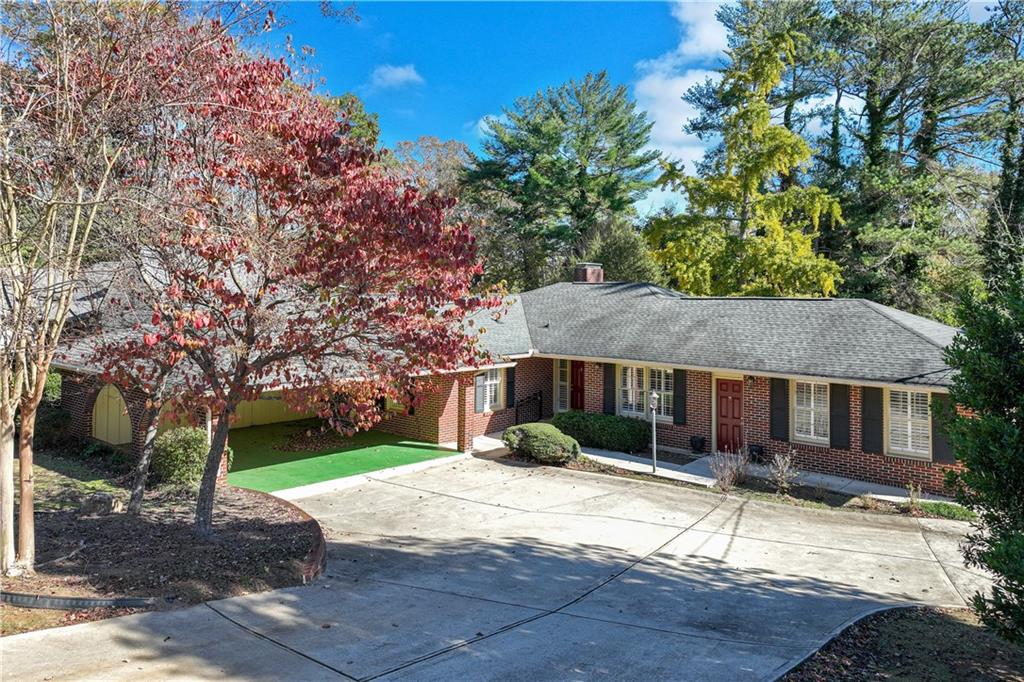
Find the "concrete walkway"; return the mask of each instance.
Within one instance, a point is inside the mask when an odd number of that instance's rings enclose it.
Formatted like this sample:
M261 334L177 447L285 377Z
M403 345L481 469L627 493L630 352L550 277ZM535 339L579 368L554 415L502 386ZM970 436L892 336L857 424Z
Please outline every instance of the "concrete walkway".
M321 520L330 535L327 577L308 586L233 598L186 609L146 613L3 638L0 665L4 680L278 679L551 680L582 679L742 681L775 679L850 621L879 608L910 604L959 605L987 580L963 567L957 545L967 525L954 522L805 509L620 478L485 459L467 459L384 480L370 478L359 486L300 499L297 503Z
M860 481L844 477L801 471L796 478L796 484L857 496L865 496L896 503L908 502L907 492L904 488ZM685 465L680 465L659 461L657 472L653 474L668 479L680 481L709 488L715 486L715 479L711 469L711 456L705 456ZM599 462L642 473L652 474L652 464L651 459L618 452L593 448L583 448L584 454ZM748 470L750 476L766 480L771 477L766 465L750 464ZM946 497L923 493L921 499L949 501Z

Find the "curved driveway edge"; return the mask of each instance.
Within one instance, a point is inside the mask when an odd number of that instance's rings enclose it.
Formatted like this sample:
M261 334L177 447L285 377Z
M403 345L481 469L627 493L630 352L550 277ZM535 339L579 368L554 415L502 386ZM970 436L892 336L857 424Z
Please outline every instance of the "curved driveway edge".
M298 504L318 519L328 534L328 570L314 585L230 599L180 611L142 614L3 639L4 679L161 677L275 679L637 679L768 680L803 659L844 624L878 608L911 604L958 605L986 579L964 568L955 549L965 524L799 508L744 500L659 484L497 461L469 460L300 500Z

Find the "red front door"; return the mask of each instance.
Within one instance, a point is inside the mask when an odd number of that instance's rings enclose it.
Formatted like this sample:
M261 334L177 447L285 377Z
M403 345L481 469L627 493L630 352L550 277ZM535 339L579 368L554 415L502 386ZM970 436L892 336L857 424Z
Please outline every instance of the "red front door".
M722 379L717 379L717 450L724 452L736 452L743 446L742 429L742 398L743 384L742 380Z
M573 410L584 410L585 364L583 361L571 361L570 374L570 408Z

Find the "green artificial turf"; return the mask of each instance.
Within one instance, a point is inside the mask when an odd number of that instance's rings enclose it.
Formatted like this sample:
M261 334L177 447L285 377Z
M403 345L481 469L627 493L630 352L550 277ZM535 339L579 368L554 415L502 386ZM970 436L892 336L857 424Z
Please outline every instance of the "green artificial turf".
M234 453L233 465L228 475L228 482L237 486L268 492L272 492L451 455L452 451L433 444L402 439L398 436L376 431L361 432L341 442L320 450L286 451L282 449L293 435L320 427L316 420L305 420L231 430L229 444Z

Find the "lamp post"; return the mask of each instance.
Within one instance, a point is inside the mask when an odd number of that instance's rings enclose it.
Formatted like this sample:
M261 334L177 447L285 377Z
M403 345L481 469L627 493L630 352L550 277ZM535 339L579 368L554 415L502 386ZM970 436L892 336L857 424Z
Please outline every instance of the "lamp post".
M659 396L655 391L652 391L649 397L649 403L651 412L652 432L652 473L657 473L657 441L656 437L657 421L657 411Z

